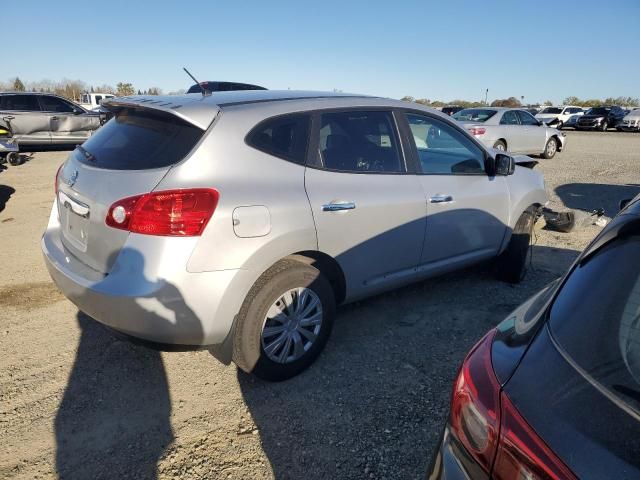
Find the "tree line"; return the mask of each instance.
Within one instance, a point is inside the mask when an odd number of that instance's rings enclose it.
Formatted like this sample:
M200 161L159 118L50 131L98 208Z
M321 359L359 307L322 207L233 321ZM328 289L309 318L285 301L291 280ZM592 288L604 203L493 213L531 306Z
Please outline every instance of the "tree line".
M465 108L471 108L487 106L498 107L509 107L514 108L526 106L535 106L533 105L523 105L519 98L513 97L493 100L490 104L480 101L469 101L457 99L449 102L445 102L437 100L433 101L428 99L416 99L410 96L405 96L400 99L405 101L418 103L427 106L436 108L451 105L459 106ZM635 107L640 106L640 99L633 97L627 97L623 96L617 97L610 97L603 99L581 99L575 96L569 96L564 99L562 105L570 105L582 107L594 107L608 105L617 105L623 107ZM541 104L547 106L553 105L553 101L547 100Z
M38 92L43 93L52 93L76 102L80 101L82 93L109 93L119 96L138 95L163 95L163 89L153 86L143 90L134 88L133 84L128 82L120 82L114 87L108 84L96 85L92 85L80 80L76 80L64 79L60 81L45 80L35 81L23 81L19 77L15 77L6 82L0 81L0 91ZM171 91L167 94L183 94L185 90Z

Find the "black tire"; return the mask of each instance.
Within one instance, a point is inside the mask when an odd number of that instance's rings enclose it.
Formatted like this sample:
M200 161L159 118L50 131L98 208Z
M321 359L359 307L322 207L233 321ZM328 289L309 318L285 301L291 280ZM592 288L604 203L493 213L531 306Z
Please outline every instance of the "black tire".
M305 258L292 257L279 262L264 273L255 283L244 302L237 319L233 345L233 360L239 368L260 378L270 381L280 381L288 379L300 373L312 364L325 346L332 329L336 308L334 292L327 278ZM322 322L317 336L306 352L299 358L288 363L279 363L269 358L263 349L262 334L265 320L268 310L285 292L297 287L304 287L313 291L320 300L322 311Z
M600 131L605 132L608 130L608 123L607 121L603 121L602 125L601 123Z
M558 142L555 137L551 137L547 142L545 146L544 153L543 151L542 156L546 159L550 159L554 157L557 151L558 146ZM554 143L555 147L556 148L550 148L550 144Z
M499 140L494 143L493 148L497 150L505 151L506 152L507 147L505 142L501 140Z
M511 238L507 247L498 258L496 264L496 272L499 279L511 283L518 283L523 280L527 272L531 238L536 217L536 208L532 206L523 212L516 224L512 233Z
M561 121L559 121L556 127L556 129L561 130L564 126L563 122Z
M18 152L9 152L6 158L8 163L13 166L16 166L21 164L21 158Z

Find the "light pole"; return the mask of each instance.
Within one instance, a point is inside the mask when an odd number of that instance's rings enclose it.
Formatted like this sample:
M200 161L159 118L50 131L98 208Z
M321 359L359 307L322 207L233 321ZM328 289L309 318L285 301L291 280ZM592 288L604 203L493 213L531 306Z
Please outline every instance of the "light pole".
M484 104L487 105L488 89L488 87L485 91L485 97Z

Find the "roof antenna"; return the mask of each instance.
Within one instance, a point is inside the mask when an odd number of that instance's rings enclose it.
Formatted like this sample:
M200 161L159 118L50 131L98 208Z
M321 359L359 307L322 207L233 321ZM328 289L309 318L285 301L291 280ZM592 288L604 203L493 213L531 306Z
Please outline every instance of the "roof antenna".
M200 88L202 92L202 96L204 97L209 96L213 93L212 92L206 89L185 67L183 67L183 69L189 76Z

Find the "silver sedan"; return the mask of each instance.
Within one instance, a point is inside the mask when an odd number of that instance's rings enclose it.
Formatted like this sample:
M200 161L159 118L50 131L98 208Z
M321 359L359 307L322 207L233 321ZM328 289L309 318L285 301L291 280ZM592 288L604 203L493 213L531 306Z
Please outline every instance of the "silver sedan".
M490 148L521 154L534 155L540 155L548 159L554 157L556 153L564 149L566 142L566 135L558 130L545 125L524 109L492 107L464 109L454 114L453 118L457 120L477 139Z

